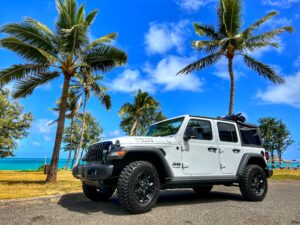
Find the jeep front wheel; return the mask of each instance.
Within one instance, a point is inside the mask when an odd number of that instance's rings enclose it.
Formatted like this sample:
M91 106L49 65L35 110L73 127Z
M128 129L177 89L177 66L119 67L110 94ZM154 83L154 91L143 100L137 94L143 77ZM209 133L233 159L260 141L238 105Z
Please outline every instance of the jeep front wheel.
M265 173L261 167L260 166L251 164L246 167L244 171L242 177L241 175L239 186L240 186L240 190L243 196L246 200L255 201L262 201L265 197L267 193L268 186L267 179Z
M132 213L144 213L150 211L153 206L156 202L158 197L160 187L160 183L158 174L155 167L149 162L145 161L136 161L127 165L122 171L119 177L117 189L118 189L118 197L121 205L127 210Z
M113 194L115 190L115 188L113 187L106 187L98 188L86 185L87 184L83 184L83 191L86 197L93 201L104 201L109 199Z

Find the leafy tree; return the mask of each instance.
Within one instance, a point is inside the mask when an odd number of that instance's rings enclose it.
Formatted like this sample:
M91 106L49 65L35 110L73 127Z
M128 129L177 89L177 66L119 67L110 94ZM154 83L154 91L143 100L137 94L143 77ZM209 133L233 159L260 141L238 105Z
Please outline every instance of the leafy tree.
M242 56L246 65L262 76L277 84L282 84L285 80L277 74L271 67L253 58L249 55L257 50L270 46L273 47L279 47L279 45L276 41L276 36L286 31L291 32L294 30L291 26L286 26L258 34L255 33L266 21L277 15L277 12L271 12L242 31L241 0L220 0L218 8L218 28L216 29L211 25L207 25L196 23L194 23L194 28L197 35L198 35L207 39L193 41L192 45L196 50L203 51L208 55L194 62L179 71L178 74L188 74L195 70L200 70L219 61L224 56L228 61L228 70L231 83L230 90L230 97L228 113L230 116L233 112L235 88L235 78L233 68L233 60L237 55Z
M159 109L159 103L152 97L146 92L143 92L139 89L138 92L134 97L134 104L129 103L125 103L120 109L119 114L122 118L121 124L120 125L123 130L128 134L132 136L135 135L141 135L150 124L159 120L165 119Z
M14 156L14 150L16 150L18 145L16 142L24 137L28 136L28 129L31 127L32 117L31 113L24 113L23 108L19 103L15 101L11 101L9 98L9 90L0 88L0 158L4 158Z
M288 146L293 143L293 142L290 136L290 132L288 130L286 126L282 121L275 118L269 117L265 117L267 118L263 118L259 119L259 127L262 137L264 145L264 147L271 155L272 167L274 167L274 155L275 151L277 151L279 158L281 162L283 150L284 152Z
M2 26L0 30L10 36L0 39L0 46L15 52L23 58L25 62L21 64L17 64L0 71L0 80L4 85L16 79L16 85L14 89L13 98L25 97L31 94L35 88L51 81L62 75L64 79L59 110L59 116L57 126L55 141L50 168L46 181L51 182L56 181L60 148L64 129L65 116L68 92L71 78L77 73L79 69L86 66L85 62L89 62L89 66L94 71L102 71L106 72L117 66L123 65L127 60L127 56L125 52L106 44L116 37L116 33L111 33L92 42L89 41L88 34L89 29L97 14L97 10L93 10L85 16L85 4L77 6L76 0L56 0L58 15L54 32L50 30L47 26L31 18L26 18L22 23L13 23Z
M279 158L279 162L281 166L282 156L283 152L287 149L287 147L293 143L294 142L291 138L291 135L286 125L280 120L278 122L277 134L274 141L275 141L277 146L276 147L277 153Z
M92 115L91 113L86 113L84 128L84 131L82 143L82 147L83 151L86 151L89 145L96 142L100 141L103 130L100 125ZM75 117L74 120L72 127L71 125L65 128L64 137L63 136L64 148L66 150L70 150L75 151L80 142L81 133L80 132L83 125L83 116L82 114L80 115ZM73 160L74 163L75 158L75 154Z
M82 68L80 72L77 76L78 79L73 83L71 87L79 97L79 95L84 95L83 110L83 115L82 122L83 120L83 125L80 132L80 139L79 144L75 153L75 167L79 162L79 157L83 142L84 130L85 123L86 109L87 103L92 94L94 94L100 101L108 111L111 107L111 103L110 96L104 93L108 89L105 87L100 85L99 82L103 80L103 77L98 75L93 76L90 69L87 66L86 68Z
M151 108L146 111L145 112L139 121L139 125L137 128L136 135L139 136L143 135L147 130L148 127L152 124L156 122L164 120L166 118L160 110L158 109ZM130 133L132 126L132 117L127 115L124 115L122 118L120 125L121 129L128 135L130 135Z

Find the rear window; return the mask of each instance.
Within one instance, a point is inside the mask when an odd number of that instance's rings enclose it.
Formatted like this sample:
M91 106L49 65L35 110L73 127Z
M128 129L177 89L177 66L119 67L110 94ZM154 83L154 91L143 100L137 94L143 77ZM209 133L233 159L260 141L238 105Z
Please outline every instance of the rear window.
M258 129L256 128L240 127L240 131L242 142L245 145L251 145L260 146L262 145L260 137L258 131Z
M220 141L227 142L238 142L237 134L235 126L233 124L218 122L217 124L219 135Z

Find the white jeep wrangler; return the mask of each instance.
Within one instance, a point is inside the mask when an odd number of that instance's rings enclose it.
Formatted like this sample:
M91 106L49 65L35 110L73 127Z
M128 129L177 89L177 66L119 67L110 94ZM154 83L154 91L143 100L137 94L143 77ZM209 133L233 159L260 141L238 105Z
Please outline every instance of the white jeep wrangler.
M100 201L109 199L117 189L118 197L121 205L132 213L143 213L149 211L157 201L160 189L177 188L191 188L199 194L208 194L214 185L238 185L244 198L251 201L260 201L264 199L268 190L267 177L272 176L272 170L268 169L265 157L265 151L261 144L261 140L256 126L244 123L240 116L234 116L222 118L213 118L184 115L156 123L150 126L144 136L138 137L121 137L104 141L91 145L81 164L73 169L73 175L81 180L83 185L83 191L88 198L94 201Z

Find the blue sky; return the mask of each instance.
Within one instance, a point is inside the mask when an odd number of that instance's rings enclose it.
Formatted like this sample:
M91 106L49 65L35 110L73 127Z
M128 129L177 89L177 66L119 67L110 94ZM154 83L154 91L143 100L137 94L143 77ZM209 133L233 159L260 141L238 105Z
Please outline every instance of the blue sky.
M123 103L132 100L132 92L140 88L145 91L149 91L160 103L164 114L169 117L185 114L212 116L225 115L227 111L229 86L227 68L225 60L200 72L195 72L187 76L175 76L179 69L204 55L190 48L191 41L199 38L193 32L192 23L196 21L202 23L216 24L216 0L145 0L141 1L131 0L124 1L116 0L86 0L87 12L97 7L100 13L93 25L89 35L93 39L112 32L118 32L119 36L114 44L128 53L129 59L128 64L105 75L105 84L110 87L113 108L107 113L96 99L92 98L87 107L100 122L104 130L104 137L109 138L122 135L119 125L120 119L117 113ZM258 118L269 116L281 119L286 123L292 134L295 144L289 148L284 157L290 159L300 159L300 44L299 40L300 0L254 0L243 2L244 28L272 10L281 12L277 17L264 25L263 30L289 25L295 26L296 30L293 34L283 34L277 40L282 46L277 49L268 48L255 53L253 57L271 65L287 80L283 86L275 86L246 67L240 58L235 58L234 66L237 79L236 83L235 112L243 112L250 123L257 123ZM35 90L31 96L19 101L25 106L25 111L33 113L34 120L29 137L21 141L16 152L17 157L51 157L55 132L55 126L47 126L48 122L58 117L50 109L59 97L61 92L62 80L59 79ZM20 22L24 17L28 16L36 19L53 29L56 16L55 2L48 0L17 0L13 1L1 0L0 5L0 24L11 22ZM8 51L0 49L0 68L4 68L14 63L22 62L19 57ZM66 153L62 153L61 157L66 159Z

